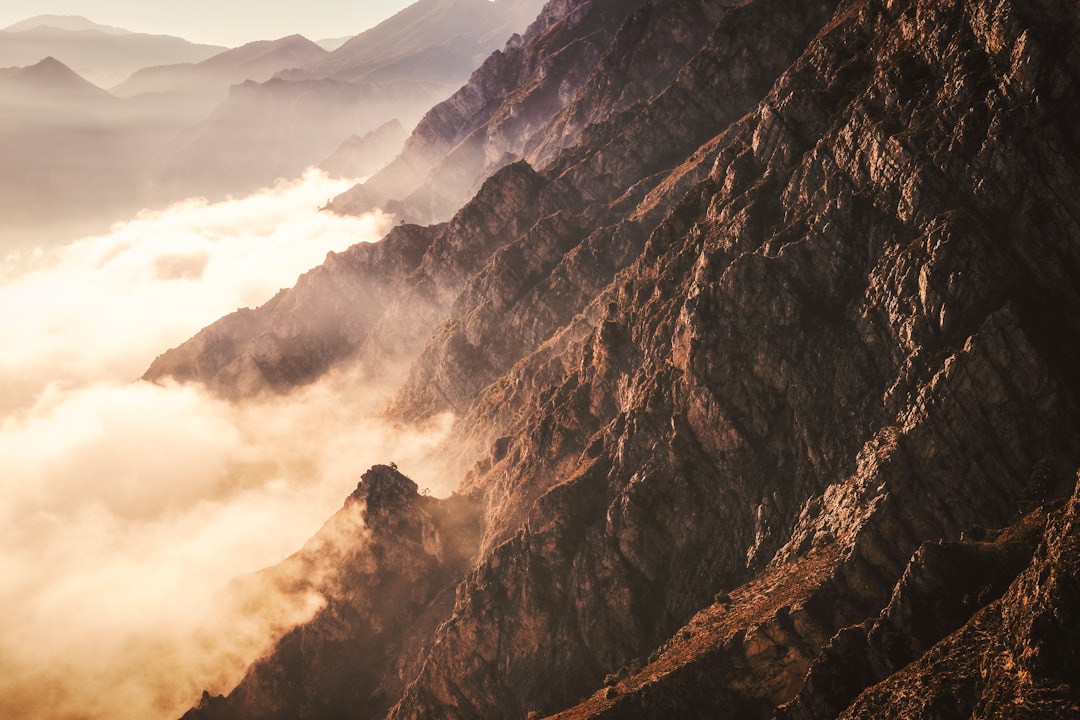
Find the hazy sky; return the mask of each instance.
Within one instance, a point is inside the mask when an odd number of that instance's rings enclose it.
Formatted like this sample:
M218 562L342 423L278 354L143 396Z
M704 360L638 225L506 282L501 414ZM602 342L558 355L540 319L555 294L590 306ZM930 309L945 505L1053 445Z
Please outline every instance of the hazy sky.
M355 35L385 19L416 0L308 0L302 3L291 0L184 0L180 2L133 0L3 0L0 4L0 28L7 27L21 20L41 14L82 15L95 22L139 32L176 35L197 42L233 46L255 40L274 39L297 33L314 40Z

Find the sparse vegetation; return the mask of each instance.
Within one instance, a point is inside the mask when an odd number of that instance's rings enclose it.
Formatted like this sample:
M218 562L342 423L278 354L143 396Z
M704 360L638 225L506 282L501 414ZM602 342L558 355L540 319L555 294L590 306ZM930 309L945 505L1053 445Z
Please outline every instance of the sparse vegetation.
M641 671L644 665L641 658L635 658L615 672L605 676L603 683L605 686L610 687L615 685L628 677ZM650 656L650 663L652 660L652 656Z
M1021 499L1021 510L1028 511L1046 502L1053 484L1053 475L1054 469L1051 459L1044 457L1037 461L1033 466L1028 479L1023 488Z

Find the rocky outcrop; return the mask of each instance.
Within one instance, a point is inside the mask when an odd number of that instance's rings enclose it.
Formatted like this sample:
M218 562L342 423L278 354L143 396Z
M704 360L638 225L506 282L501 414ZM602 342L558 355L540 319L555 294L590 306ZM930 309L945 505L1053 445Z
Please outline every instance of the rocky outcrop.
M143 378L154 381L170 377L179 381L198 381L226 397L245 397L271 389L288 389L320 377L333 363L365 339L386 310L400 294L410 275L416 271L438 228L399 226L378 244L359 244L342 253L330 253L323 265L303 275L293 288L279 292L271 301L257 310L241 309L205 329L184 344L157 357Z
M1078 519L1078 497L1075 493L1064 508L1051 514L1043 539L1027 567L1009 586L1004 595L979 611L968 623L932 647L915 662L865 691L841 714L841 718L889 718L916 717L954 718L983 717L1068 718L1080 713L1080 693L1076 692L1080 666L1077 662L1077 591L1080 586Z
M1046 516L1041 508L1005 531L995 532L974 528L965 534L961 541L924 543L911 558L887 605L878 618L842 630L833 637L813 664L798 695L780 711L778 717L786 719L835 717L866 688L892 675L968 622L974 614L1000 597L1032 558L1035 547L1046 528Z
M420 495L416 484L390 466L376 466L368 470L344 506L300 552L263 574L280 592L316 594L324 605L311 622L288 633L278 642L274 653L255 664L229 698L204 694L200 704L184 717L226 720L312 717L327 718L355 717L356 707L365 708L373 716L385 711L423 659L416 647L433 632L452 601L452 580L460 574L476 550L480 525L479 505L459 496L442 500Z
M663 88L644 97L584 83L606 105L627 101L628 111L603 113L583 91L547 120L555 136L548 164L513 163L491 177L468 207L431 234L409 282L444 313L430 324L393 411L406 420L451 406L460 416L446 447L448 472L463 467L461 493L484 507L475 560L446 577L455 590L434 631L415 638L425 659L398 674L393 696L371 714L389 718L734 716L743 718L1071 716L1077 702L1075 601L1075 471L1080 455L1080 376L1073 361L1080 349L1080 134L1068 118L1078 99L1080 11L1053 2L854 0L838 4L755 0L715 12L709 33L676 72L660 63ZM661 4L644 3L607 31L610 67L644 63L627 38L658 38L689 22L648 14ZM324 666L318 653L300 654L303 674ZM553 18L573 15L575 2L551 3ZM317 619L297 632L324 632L331 625Z

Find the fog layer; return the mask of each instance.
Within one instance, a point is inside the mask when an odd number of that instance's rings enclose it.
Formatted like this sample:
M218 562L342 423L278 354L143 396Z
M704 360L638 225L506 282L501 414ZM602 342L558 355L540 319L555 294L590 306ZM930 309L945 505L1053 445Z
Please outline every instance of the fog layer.
M244 199L214 204L192 201L118 225L109 235L81 240L58 250L5 257L0 281L0 465L0 712L2 718L177 718L203 690L224 692L283 629L310 616L320 605L320 597L269 599L268 611L257 617L234 616L221 590L233 578L274 563L298 548L343 501L368 465L392 461L439 493L421 459L444 428L402 430L386 427L376 419L384 399L379 389L361 388L344 370L292 396L232 406L195 387L133 382L156 355L225 313L262 302L331 252L380 237L387 218L345 219L315 209L339 188L317 174Z
M300 273L322 262L327 252L343 250L355 243L378 239L388 227L388 218L378 215L350 218L316 210L348 182L331 180L313 170L303 177L244 198L214 203L195 198L160 212L145 212L130 221L115 226L108 235L83 239L58 249L11 253L0 261L0 307L5 319L0 326L0 413L22 406L51 382L70 388L101 380L126 382L139 377L158 353L177 345L227 312L265 302L279 289L293 284Z

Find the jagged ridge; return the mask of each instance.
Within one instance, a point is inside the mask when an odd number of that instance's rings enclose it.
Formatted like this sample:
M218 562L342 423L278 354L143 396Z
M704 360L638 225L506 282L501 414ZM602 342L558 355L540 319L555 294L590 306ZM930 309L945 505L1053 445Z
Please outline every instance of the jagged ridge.
M479 196L425 247L425 292L451 305L410 347L420 354L396 410L408 418L450 405L464 412L450 444L470 471L462 491L486 506L476 561L452 580L456 599L436 631L420 641L427 660L404 673L389 718L490 717L563 712L562 717L716 717L871 717L893 707L898 716L960 717L1002 714L1069 717L1077 706L1073 600L1076 501L1022 519L1021 511L1073 492L1079 444L1076 357L1080 331L1077 130L1067 119L1076 102L1078 12L1053 3L852 0L838 6L757 0L718 14L710 35L661 91L634 103L634 113L597 115L537 171L519 163L489 177ZM650 16L643 10L606 29L605 38L649 36L630 27ZM962 593L940 579L956 556L972 573ZM1013 527L981 545L956 542L973 527ZM910 620L913 604L943 602L921 625ZM522 192L498 193L528 178L532 212L520 206ZM242 718L243 701L231 695L220 707ZM504 232L485 220L519 212ZM871 666L863 677L842 667L861 658ZM305 673L318 671L319 655L304 655Z

